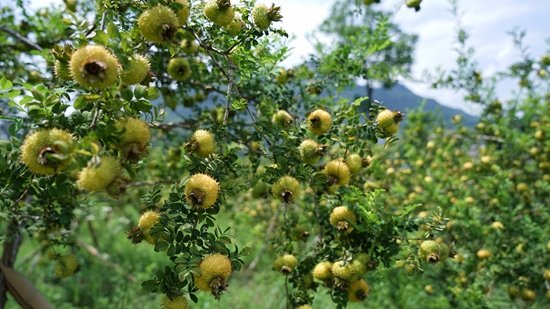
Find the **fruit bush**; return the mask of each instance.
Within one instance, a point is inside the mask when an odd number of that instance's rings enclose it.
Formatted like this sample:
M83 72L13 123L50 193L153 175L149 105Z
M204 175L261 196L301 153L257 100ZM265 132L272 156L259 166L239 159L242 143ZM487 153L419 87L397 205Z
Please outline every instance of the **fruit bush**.
M399 65L374 67L365 73L364 59L380 57L393 44L388 16L381 14L375 26L366 25L342 39L358 44L330 47L300 66L285 69L278 64L292 52L285 45L286 31L279 7L254 2L168 0L79 2L67 0L63 8L46 8L33 16L21 1L14 8L2 7L0 22L3 37L0 84L1 124L6 135L0 145L0 215L4 220L2 268L5 275L0 282L0 308L5 304L6 280L10 281L10 293L22 295L4 269L13 266L24 234L38 240L37 252L49 259L61 284L87 265L79 263L80 248L93 254L101 247L96 235L109 227L104 222L91 223L100 206L110 204L115 218L131 218L126 231L118 230L109 236L135 245L127 250L145 247L163 257L164 264L150 267L140 286L145 292L160 293L160 308L185 308L206 298L224 299L232 274L246 269L254 275L266 271L277 272L284 285L285 308L310 308L315 299L324 295L340 309L352 301L398 307L390 300L436 308L496 306L500 304L546 304L538 295L546 292L548 259L547 238L549 186L548 140L548 78L542 73L550 64L547 55L538 62L527 56L498 78L519 78L521 91L515 99L502 105L491 90L498 79L483 78L466 52L459 54L458 70L431 79L434 86L446 86L467 91L467 98L486 108L475 130L457 124L449 131L429 113L419 111L408 113L403 127L404 113L386 109L377 102L361 113L366 97L351 102L338 94L358 77L375 76L376 80L393 81ZM353 3L359 14L370 12L373 0ZM246 235L260 238L255 247L241 245ZM225 228L225 218L253 229ZM79 236L86 227L95 246L88 245ZM258 262L265 256L273 257L272 270ZM414 289L396 296L404 281ZM249 265L243 265L251 252L256 254ZM418 11L420 0L406 4ZM107 263L122 274L125 267ZM426 295L413 290L422 284Z

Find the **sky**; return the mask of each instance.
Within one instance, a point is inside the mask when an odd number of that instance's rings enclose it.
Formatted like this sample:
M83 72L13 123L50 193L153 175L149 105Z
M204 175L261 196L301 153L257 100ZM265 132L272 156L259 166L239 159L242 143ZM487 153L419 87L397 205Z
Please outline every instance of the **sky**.
M550 0L459 0L459 8L462 13L461 24L470 35L469 45L476 47L475 60L479 63L483 75L488 76L497 71L504 70L518 58L520 52L513 46L512 37L507 33L515 28L526 31L524 42L529 48L528 53L537 58L550 50L550 45L545 42L550 36ZM420 78L425 70L435 73L435 68L452 69L456 58L453 48L457 46L454 41L456 25L453 17L449 11L450 5L447 0L423 0L419 13L402 5L405 0L382 0L382 4L375 4L381 9L395 13L392 19L405 32L418 34L419 38L414 56L415 61L412 71L413 77ZM329 15L333 0L258 0L269 5L273 2L282 8L283 22L277 24L296 38L288 44L293 48L292 56L283 63L284 66L291 66L302 62L314 50L306 35L313 32ZM477 111L476 107L465 103L461 94L450 90L434 90L425 84L402 80L401 82L418 95L428 98L433 98L445 105L461 109L473 114ZM509 97L515 85L505 84L497 90L504 100ZM63 0L31 0L33 7L41 7L50 3L61 4Z

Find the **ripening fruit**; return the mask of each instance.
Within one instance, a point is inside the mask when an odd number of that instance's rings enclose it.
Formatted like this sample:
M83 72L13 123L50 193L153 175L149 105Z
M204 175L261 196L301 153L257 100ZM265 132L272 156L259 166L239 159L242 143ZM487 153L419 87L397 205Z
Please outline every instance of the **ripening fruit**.
M334 263L332 267L332 271L333 275L339 279L350 282L351 281L352 281L356 278L356 274L354 273L350 263L348 262L342 261L338 261Z
M276 258L273 263L273 267L275 271L281 272L282 274L286 275L290 274L297 265L298 262L295 256L289 254L285 254Z
M142 232L145 240L151 244L155 244L155 238L150 235L150 231L153 226L160 220L160 215L158 212L152 211L145 211L147 212L143 213L139 220L139 221L138 225Z
M285 85L288 81L289 80L289 76L288 71L282 68L281 67L279 75L276 76L276 80L277 84L281 85Z
M325 166L325 174L327 179L326 182L328 186L336 185L340 186L347 185L350 181L350 170L348 165L344 162L340 160L334 160L330 162Z
M309 164L316 164L321 156L325 154L327 150L327 145L320 145L315 141L310 139L306 139L300 144L299 149L301 158L304 163Z
M71 80L71 73L69 65L69 63L64 61L58 60L56 60L55 63L54 68L54 72L57 78L62 79L60 80L66 81Z
M543 276L545 280L550 282L550 269L546 269L548 270L545 270Z
M296 308L297 309L312 309L311 306L310 306L306 304L307 305L303 305Z
M110 156L104 157L95 157L89 161L88 166L79 173L79 177L77 184L81 187L91 192L100 192L112 186L112 185L120 175L121 171L121 165L116 159Z
M45 175L49 175L58 173L65 169L70 164L73 147L73 137L69 132L57 128L40 130L26 136L21 146L21 161L35 173Z
M289 128L292 123L293 119L292 115L286 111L284 110L280 110L274 114L272 118L272 122L276 123L277 125L281 126L285 129Z
M377 114L377 119L378 125L386 134L391 135L395 134L399 128L399 123L403 118L403 113L399 111L394 112L386 109Z
M76 12L77 8L77 0L64 0L67 10L71 11L72 12Z
M184 81L188 79L191 75L191 68L189 63L186 59L182 58L173 58L169 61L167 71L168 73L174 80L179 81Z
M356 223L356 217L353 211L348 208L349 207L343 206L338 206L333 209L330 215L329 220L331 224L335 227L341 232L348 234L354 229L351 223Z
M351 281L347 288L348 294L348 300L351 302L361 302L366 299L369 292L369 287L367 283L364 279L359 280Z
M131 118L118 120L115 124L117 131L125 130L120 137L118 147L121 151L123 159L126 160L137 163L139 159L147 154L146 149L150 139L150 131L146 122L140 119L131 117Z
M184 25L187 21L188 18L190 14L190 10L188 0L175 0L174 2L178 3L184 6L183 7L183 8L176 12L176 13L178 20L178 24L180 25Z
M421 243L418 254L419 254L420 259L428 262L434 264L440 262L442 262L446 260L449 254L449 248L446 244L442 243L438 243L432 240L426 240Z
M214 137L209 131L201 129L197 129L194 133L184 146L187 152L193 153L202 158L206 158L207 157L214 152L215 146L214 141L215 143Z
M308 117L308 127L311 132L316 135L321 135L325 133L331 128L332 122L330 114L326 111L321 109L317 109L311 113Z
M360 172L363 166L363 160L359 154L353 153L346 157L346 164L348 165L349 169L352 174L355 174Z
M204 6L204 12L207 18L215 24L221 27L227 26L233 21L234 17L234 11L231 5L230 0L211 0Z
M239 15L236 14L232 22L227 26L227 30L232 36L236 36L242 29L246 25Z
M87 45L80 48L73 53L70 60L69 65L72 79L80 84L97 89L103 89L109 87L115 83L118 78L119 63L115 57L105 47L98 45Z
M219 299L222 292L228 289L227 281L231 273L231 262L227 256L218 253L205 257L198 266L201 272L200 276L193 275L195 285L198 289L203 291L212 292L217 300Z
M198 210L203 210L208 208L213 205L216 201L218 196L219 190L219 186L217 181L207 174L203 174L199 173L194 175L190 177L185 187L185 195L188 202L193 207Z
M477 257L481 259L487 259L491 257L492 255L492 254L489 250L483 249L482 249L477 252Z
M420 9L420 2L421 4L422 0L408 0L406 3L407 7L416 9L415 10L415 11L419 11Z
M362 252L354 256L352 261L351 264L352 270L356 275L361 276L362 276L368 272L368 268L367 265L371 260L369 255L365 253Z
M185 39L180 43L180 47L183 52L188 55L192 55L197 53L198 51L199 46L196 42L195 40L189 39Z
M174 37L179 25L178 17L175 12L168 7L160 4L156 6L145 10L140 16L138 20L138 26L142 35L148 40L154 43L163 43L170 42Z
M526 288L521 291L521 295L520 295L523 300L529 303L534 301L536 298L536 294L533 290L529 289Z
M268 29L273 21L279 21L283 18L280 14L280 7L275 7L275 3L269 8L264 4L257 3L252 10L252 15L255 26L262 31L264 31Z
M319 263L315 266L315 267L313 271L313 275L316 279L324 281L331 280L335 277L334 276L332 272L333 263L328 261L324 261Z
M286 203L292 202L298 195L300 191L300 183L294 178L290 176L283 176L273 184L272 188L272 192L273 196L282 201Z
M255 198L266 197L268 194L268 187L266 183L261 181L259 181L253 188L251 194L252 197Z
M144 56L138 54L134 54L132 58L129 59L129 66L127 69L120 72L120 76L121 80L124 84L131 85L137 84L143 81L149 72L150 68L150 64L148 59Z
M163 294L160 303L162 309L187 309L188 307L188 303L187 299L183 296L177 296L172 299L171 299L165 294Z
M66 254L68 255L61 256L56 262L54 271L57 277L59 278L63 278L68 277L77 272L80 266L77 259L75 255L71 254Z

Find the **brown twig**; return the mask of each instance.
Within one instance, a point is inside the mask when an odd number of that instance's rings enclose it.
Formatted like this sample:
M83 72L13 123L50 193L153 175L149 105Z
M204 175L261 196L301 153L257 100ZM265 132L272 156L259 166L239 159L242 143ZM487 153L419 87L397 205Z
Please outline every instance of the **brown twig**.
M22 42L28 46L41 52L43 51L43 48L25 37L16 32L17 31L12 30L0 25L0 30L1 30L7 33L18 40Z
M277 207L277 209L271 220L263 243L259 253L258 253L254 259L250 264L248 268L249 271L253 271L267 248L269 240L270 237L274 230L277 220L278 217L280 213L280 207Z
M196 126L183 122L173 123L175 122L171 122L167 123L153 123L148 124L149 127L154 129L169 130L175 128L194 129Z
M172 184L177 182L176 180L168 179L164 179L166 180L149 181L145 181L135 182L127 184L123 184L119 187L123 188L126 188L142 186L152 186L158 184Z
M129 274L117 264L110 261L99 252L96 248L86 243L80 239L76 239L76 243L83 248L94 257L98 258L103 264L113 269L117 272L122 275L125 275L126 278L133 283L137 282L136 278Z

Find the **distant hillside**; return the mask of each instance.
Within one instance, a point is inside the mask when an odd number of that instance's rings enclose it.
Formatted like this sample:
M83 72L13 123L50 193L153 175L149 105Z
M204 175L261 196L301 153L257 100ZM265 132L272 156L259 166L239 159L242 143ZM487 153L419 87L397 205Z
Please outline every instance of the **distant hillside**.
M388 89L380 88L373 89L373 99L384 103L382 104L392 110L406 111L418 107L424 99L421 97L416 95L403 85L397 84ZM431 99L426 99L424 106L424 110L431 111L435 111L439 110L447 123L449 123L451 118L455 115L461 115L464 120L464 124L468 126L474 126L477 122L477 117L467 114L461 110L448 107L442 105L435 100ZM343 97L347 97L353 99L366 96L366 91L364 86L357 86L356 88L345 91L340 95Z

